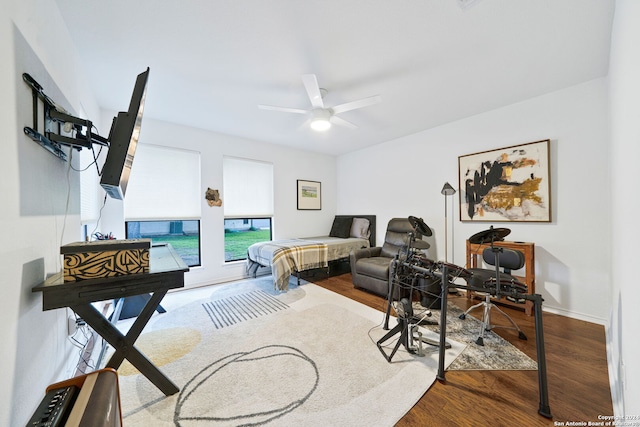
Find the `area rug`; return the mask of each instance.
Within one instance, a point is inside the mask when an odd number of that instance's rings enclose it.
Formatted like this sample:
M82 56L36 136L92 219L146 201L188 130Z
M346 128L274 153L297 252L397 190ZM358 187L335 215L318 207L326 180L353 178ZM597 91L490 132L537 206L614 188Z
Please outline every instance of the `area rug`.
M481 330L481 321L474 317L474 313L482 314L481 308L467 315L464 320L459 318L464 311L449 301L447 311L446 338L466 345L464 351L448 366L447 370L537 370L537 362L532 359L512 345L506 340L492 331L485 331L483 341L485 345L481 346L476 343ZM422 326L436 334L440 334L440 310L431 310L432 315L425 318L436 325L428 325ZM423 307L414 302L414 312L418 313L424 311ZM517 331L513 330L514 337L517 337Z
M267 277L171 294L162 303L167 312L154 315L136 344L180 389L179 393L166 398L151 382L125 363L120 367L120 389L124 422L127 427L146 426L392 426L418 401L436 379L439 351L433 350L422 357L409 353L402 345L389 364L374 343L387 332L381 328L383 313L310 283L291 287L287 293L274 292L271 278ZM445 365L451 363L465 347L451 339L452 348L446 351Z

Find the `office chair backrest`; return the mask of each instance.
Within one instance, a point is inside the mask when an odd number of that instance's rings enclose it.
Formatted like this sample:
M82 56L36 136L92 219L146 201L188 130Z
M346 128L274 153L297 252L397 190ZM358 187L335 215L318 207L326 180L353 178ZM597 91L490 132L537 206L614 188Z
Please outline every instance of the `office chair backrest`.
M505 273L509 273L513 270L520 270L525 264L524 254L520 251L504 248L503 247L499 254L499 267L504 269ZM495 253L490 247L483 250L483 258L484 262L495 267Z

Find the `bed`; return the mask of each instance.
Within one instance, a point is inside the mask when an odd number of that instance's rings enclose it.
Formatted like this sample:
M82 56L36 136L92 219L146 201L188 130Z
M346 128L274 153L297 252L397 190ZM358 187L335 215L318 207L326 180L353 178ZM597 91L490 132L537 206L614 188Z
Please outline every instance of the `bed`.
M375 215L336 215L328 236L320 236L262 242L251 245L248 249L247 258L247 272L255 278L259 267L270 267L272 273L275 289L284 291L288 289L290 276L295 273L299 281L299 273L304 271L321 268L327 268L332 261L348 260L351 251L375 246L376 240L375 232L376 228Z

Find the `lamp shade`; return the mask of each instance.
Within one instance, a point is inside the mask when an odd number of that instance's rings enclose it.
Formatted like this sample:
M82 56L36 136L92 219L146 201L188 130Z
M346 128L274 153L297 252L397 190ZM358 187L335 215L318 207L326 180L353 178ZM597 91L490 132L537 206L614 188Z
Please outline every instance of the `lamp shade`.
M456 190L447 182L446 181L441 191L441 194L447 196L452 195L456 193Z

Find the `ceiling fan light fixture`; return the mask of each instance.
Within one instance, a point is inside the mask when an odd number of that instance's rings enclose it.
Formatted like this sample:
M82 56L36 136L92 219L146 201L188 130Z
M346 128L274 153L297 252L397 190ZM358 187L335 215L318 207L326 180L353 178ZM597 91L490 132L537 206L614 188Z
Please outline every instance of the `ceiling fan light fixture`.
M310 126L313 130L318 131L326 131L331 127L330 118L331 115L329 111L324 109L314 109L312 112L312 117L310 122Z
M292 108L268 105L258 105L258 108L265 110L277 111L307 115L308 119L303 126L309 124L312 130L320 132L328 130L333 124L352 129L356 129L359 127L340 117L341 113L366 107L377 104L381 102L381 97L377 95L329 107L325 107L323 99L327 91L319 87L317 79L314 74L306 74L301 77L312 108L307 110L307 109Z
M328 120L324 119L315 119L311 121L310 126L313 130L318 131L324 131L328 130L331 126L331 124Z

